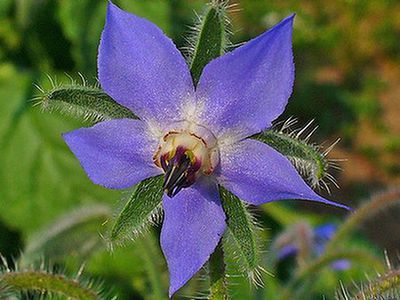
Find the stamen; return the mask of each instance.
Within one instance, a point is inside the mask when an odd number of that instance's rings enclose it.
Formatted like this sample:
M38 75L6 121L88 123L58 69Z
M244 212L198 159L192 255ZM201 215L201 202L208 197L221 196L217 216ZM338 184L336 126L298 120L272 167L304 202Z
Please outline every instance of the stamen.
M164 135L154 156L154 161L157 166L163 169L165 173L164 178L163 188L165 192L169 197L173 197L181 191L182 189L193 185L199 176L207 176L211 174L219 161L218 149L216 147L216 140L212 134L205 128L185 121L175 124L176 128L170 130Z
M161 159L161 164L165 172L163 188L169 197L175 196L182 188L190 186L194 183L196 178L195 174L198 170L200 168L200 164L196 163L196 159L193 155L190 150L187 150L182 147L177 147L175 154L170 160L168 155L164 155Z

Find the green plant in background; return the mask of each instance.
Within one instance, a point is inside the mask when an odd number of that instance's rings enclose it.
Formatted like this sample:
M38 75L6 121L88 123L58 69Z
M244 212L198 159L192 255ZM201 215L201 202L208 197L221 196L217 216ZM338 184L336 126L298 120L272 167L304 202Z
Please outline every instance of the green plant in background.
M226 47L226 3L213 2L201 22L190 63L192 78L188 78L186 65L176 50L155 26L123 11L112 4L108 5L107 19L99 50L99 78L104 88L119 101L103 97L90 102L81 100L102 95L92 93L86 88L55 88L41 100L42 108L50 108L53 103L59 107L68 106L65 110L83 116L94 115L101 119L101 113L85 113L99 107L104 111L113 111L119 103L138 113L143 121L133 121L130 114L117 121L102 122L93 127L64 134L65 140L93 181L106 187L121 189L140 182L113 226L110 240L118 240L122 234L139 231L147 220L157 218L164 189L163 208L165 214L161 235L161 244L170 270L170 298L198 271L211 255L209 270L211 299L228 297L224 274L224 255L222 245L213 252L225 230L225 219L238 248L243 251L248 278L260 278L256 271L258 251L251 217L247 216L246 208L232 192L242 196L248 203L255 204L277 200L303 198L343 207L316 195L299 177L290 163L262 143L249 140L238 142L270 126L270 122L280 114L291 91L294 73L291 50L292 15L264 34L218 60L212 60L221 55ZM281 143L282 151L293 158L302 146L305 153L314 149L305 143L294 144L293 137L286 136L286 143ZM257 195L244 193L240 184L246 177L250 185L258 179ZM153 136L164 130L163 141L154 154ZM244 80L250 89L234 101L239 91L235 88ZM252 170L254 162L261 165L262 161L268 161L270 171L263 167L256 174ZM144 61L161 59L163 64L142 65ZM253 163L239 160L244 155L254 155ZM64 92L73 101L60 101L60 91ZM129 88L119 82L122 78L138 78L133 81L125 81ZM158 177L145 179L160 174L162 168L165 173L164 182ZM247 79L237 75L238 68L242 68ZM255 55L260 61L248 61L246 57ZM270 137L267 143L272 141L279 148L276 137ZM126 30L126 26L143 29L142 31ZM216 177L220 186L220 198L216 192L217 188ZM192 81L199 84L194 95ZM317 170L321 179L326 168ZM303 160L324 160L321 156ZM260 78L269 72L269 76L260 82ZM219 88L223 83L225 87L221 95ZM200 123L214 129L212 133ZM260 55L261 44L266 55ZM241 110L249 110L242 118ZM188 128L179 131L181 124ZM159 169L150 163L152 158ZM172 74L176 68L181 74ZM228 113L230 122L224 120ZM259 155L266 156L259 162ZM244 127L238 131L237 126Z
M25 248L25 253L17 263L21 277L28 273L32 275L25 285L17 281L7 281L1 291L8 294L29 290L47 294L63 294L70 297L85 299L79 292L97 295L99 290L66 275L60 276L72 284L56 284L57 273L47 268L35 268L34 263L43 260L64 264L66 268L77 270L83 261L88 261L87 269L90 273L99 275L110 284L117 284L119 294L123 299L125 291L133 286L138 294L134 296L151 299L165 299L167 289L165 272L166 268L157 245L157 232L149 231L149 224L158 224L161 198L157 195L162 189L152 189L163 183L156 177L150 182L143 182L127 193L117 214L112 218L110 205L91 205L66 215L45 227L44 231L31 236ZM209 269L202 272L211 276L211 293L205 287L210 283L193 280L183 293L196 298L202 290L211 299L225 299L230 293L233 299L246 299L252 297L259 299L308 299L321 294L332 294L338 286L337 274L328 269L330 264L339 259L348 259L363 267L353 277L372 266L383 272L383 265L376 252L364 250L363 245L349 248L347 242L352 230L379 208L399 201L398 191L392 191L383 197L374 198L369 205L360 209L341 226L326 248L326 252L317 258L311 256L302 264L297 267L291 277L286 277L282 280L260 272L263 268L276 275L275 263L270 261L273 256L273 249L265 254L259 250L269 248L262 244L268 234L259 230L261 226L254 223L254 217L240 200L225 190L220 190L225 212L228 216L228 230L224 238L224 247L218 249L211 259ZM59 111L93 124L100 121L123 117L136 118L131 112L118 104L98 87L74 82L67 86L54 84L50 90L44 89L36 100L42 109ZM308 137L301 139L302 130L296 133L273 129L253 138L261 140L287 156L309 183L315 185L328 178L330 162L317 146L309 144ZM197 35L198 43L192 38L192 45L206 49L210 39L205 35L214 31L221 41L213 51L196 51L210 57L203 59L191 58L192 66L204 67L208 60L222 54L226 39L224 14L215 14L215 10L220 11L227 8L216 1L205 13ZM88 182L77 169L69 166L72 161L69 156L49 157L47 146L40 145L35 155L41 158L32 165L33 178L41 178L36 172L44 172L60 178L60 173L53 169L51 174L47 172L51 161L55 160L71 173L79 175L72 187L72 191L79 189L84 191L82 196L92 202L96 198L113 200L114 194L90 187ZM389 298L398 288L396 267L390 267L387 275L391 288L383 290L380 286L387 285L384 276L371 281L371 298L378 295ZM297 216L289 209L278 203L263 207L267 215L285 227L290 220L294 222ZM235 288L235 281L240 281L242 286L247 284L232 276L239 273L258 282L263 279L266 288L253 291ZM64 148L55 136L48 132L37 115L31 119L40 129L39 135L44 135L52 150ZM100 238L98 232L101 227L107 240L114 246L115 256L109 259L104 241ZM43 278L37 275L42 273L48 274L49 286L37 285ZM145 266L139 267L137 257L117 254L127 250L139 257ZM3 272L5 279L14 270L10 267ZM320 273L327 282L321 284L316 279ZM126 272L126 263L139 271ZM220 254L226 254L226 266L221 263ZM54 216L66 209L61 206L53 212ZM51 130L57 132L66 131L60 125ZM35 181L29 188L35 190L40 183ZM122 241L129 249L121 249L117 247ZM51 197L58 194L54 189L47 192ZM321 222L318 218L311 217L313 224ZM191 71L195 78L202 71ZM139 235L143 230L147 232L144 239ZM136 240L130 249L129 239ZM29 142L23 137L18 137L19 141ZM49 187L52 182L45 182L43 186ZM77 198L78 194L72 193L69 197ZM350 299L352 294L345 292L346 297ZM224 31L210 30L210 26ZM6 74L12 74L13 70L9 68ZM12 136L14 131L10 130L7 136ZM78 198L69 207L75 206ZM39 170L43 162L45 169ZM27 82L33 78L28 75ZM361 296L355 294L354 299Z

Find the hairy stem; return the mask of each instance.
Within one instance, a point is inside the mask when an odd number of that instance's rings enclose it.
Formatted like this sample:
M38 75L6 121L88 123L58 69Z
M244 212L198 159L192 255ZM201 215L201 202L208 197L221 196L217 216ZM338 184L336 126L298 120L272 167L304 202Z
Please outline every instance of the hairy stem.
M354 297L353 299L358 300L369 299L379 299L379 295L380 295L394 288L399 288L400 284L400 269L398 270L393 270L388 273L383 275L376 280L371 282L358 293Z
M5 273L0 276L0 281L12 290L20 291L31 290L37 291L42 293L44 292L60 294L64 295L72 299L80 299L85 300L100 299L99 295L95 292L86 287L81 285L78 281L64 277L66 276L56 274L52 274L42 271L23 271L21 272L9 272Z

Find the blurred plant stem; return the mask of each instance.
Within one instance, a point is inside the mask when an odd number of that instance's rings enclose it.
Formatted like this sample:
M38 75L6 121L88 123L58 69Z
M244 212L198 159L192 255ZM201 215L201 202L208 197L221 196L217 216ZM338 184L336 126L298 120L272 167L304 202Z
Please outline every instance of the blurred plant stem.
M282 294L282 300L301 299L300 295L301 291L306 292L311 292L307 288L306 290L302 289L302 285L308 280L312 279L316 279L316 275L325 267L330 265L336 261L343 259L347 259L353 261L357 261L361 263L367 263L376 268L374 269L381 271L383 268L383 264L379 259L367 252L356 249L358 250L335 251L331 253L325 253L317 259L306 264L301 268L300 268L290 281L285 289Z
M161 253L159 253L159 249L157 246L157 242L155 239L153 232L148 232L148 234L139 241L137 243L137 247L141 248L143 255L143 259L151 288L149 292L153 295L151 299L160 300L167 298L165 292L167 290L163 283L163 279L162 277L163 273L160 269L160 261Z
M400 188L395 188L376 195L372 197L370 201L368 201L354 212L339 229L327 245L325 252L328 254L334 251L335 247L339 244L344 240L349 238L352 232L367 219L375 214L380 210L382 210L388 206L400 201Z

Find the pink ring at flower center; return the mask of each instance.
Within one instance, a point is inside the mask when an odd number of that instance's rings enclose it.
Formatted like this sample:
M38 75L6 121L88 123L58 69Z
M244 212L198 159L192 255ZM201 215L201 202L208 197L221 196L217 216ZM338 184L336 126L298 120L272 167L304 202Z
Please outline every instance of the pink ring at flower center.
M213 134L205 127L186 121L183 121L171 124L161 140L158 148L153 157L154 163L165 171L165 175L164 188L167 194L171 197L177 194L180 190L193 184L199 176L212 174L219 162L219 151L217 145L217 140Z

